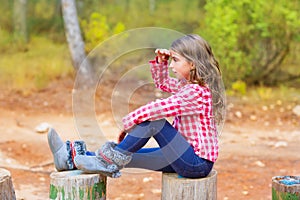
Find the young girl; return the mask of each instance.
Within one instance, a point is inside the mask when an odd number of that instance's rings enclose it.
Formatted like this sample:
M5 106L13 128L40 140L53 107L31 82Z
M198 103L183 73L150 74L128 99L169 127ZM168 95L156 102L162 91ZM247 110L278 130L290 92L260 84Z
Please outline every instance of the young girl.
M127 133L126 137L118 144L111 142L106 143L94 153L86 151L84 141L68 142L64 143L53 129L49 130L48 137L49 145L54 157L55 165L58 171L78 168L89 173L101 173L111 177L119 177L121 168L140 168L166 172L174 172L183 177L192 178L206 177L211 171L219 153L217 125L223 122L224 100L221 75L218 62L215 58L209 45L204 39L197 35L191 34L178 39L172 43L170 50L162 49L156 49L156 59L149 62L153 79L157 88L172 94L167 98L153 101L133 111L123 118L124 133ZM156 148L142 148L152 136L160 146ZM168 61L171 57L169 66L177 78L169 77ZM174 121L171 125L165 118L173 117Z

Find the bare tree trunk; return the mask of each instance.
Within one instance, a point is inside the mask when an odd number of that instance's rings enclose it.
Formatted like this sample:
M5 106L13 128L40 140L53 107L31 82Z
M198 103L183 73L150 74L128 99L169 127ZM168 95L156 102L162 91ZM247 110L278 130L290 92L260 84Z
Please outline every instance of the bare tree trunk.
M178 178L178 174L174 173L163 173L162 178L162 192L161 199L164 200L205 200L217 200L217 171L213 169L208 176L204 178L193 179L185 178Z
M26 18L27 8L27 0L14 0L13 16L14 18L14 32L15 36L23 42L27 43L28 41L27 22Z
M79 85L84 88L88 86L94 85L93 84L94 79L91 64L87 58L85 51L85 45L82 37L80 28L78 20L77 12L75 2L75 0L62 0L62 10L65 28L66 36L74 67L77 72L77 80Z
M0 199L3 200L16 200L16 198L14 189L12 181L10 172L5 169L0 168Z
M156 6L156 0L149 0L149 8L150 14L153 14L155 10Z
M72 200L85 199L102 200L106 200L106 189L107 177L99 174L86 174L79 170L71 170L73 171L55 172L50 173L50 189L49 196L51 200L58 200L65 199Z

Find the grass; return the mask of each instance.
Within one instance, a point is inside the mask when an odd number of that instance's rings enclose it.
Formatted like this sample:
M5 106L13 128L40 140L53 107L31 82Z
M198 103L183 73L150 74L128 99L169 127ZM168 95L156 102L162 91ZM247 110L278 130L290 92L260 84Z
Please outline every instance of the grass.
M36 91L46 88L50 81L58 78L62 78L73 74L73 69L69 55L69 52L66 44L56 44L46 38L37 36L31 38L30 42L24 47L20 49L17 44L11 43L11 45L6 44L1 50L0 65L0 84L6 88L12 90L16 90L25 92L32 91Z
M246 89L246 93L244 94L236 93L232 93L229 89L229 93L228 91L226 91L227 97L232 102L239 102L239 104L244 104L253 105L254 110L261 107L262 106L268 106L273 107L276 105L282 108L285 108L289 110L296 106L300 104L300 88L298 87L294 87L282 85L281 85L277 87L270 87L262 86L250 87Z

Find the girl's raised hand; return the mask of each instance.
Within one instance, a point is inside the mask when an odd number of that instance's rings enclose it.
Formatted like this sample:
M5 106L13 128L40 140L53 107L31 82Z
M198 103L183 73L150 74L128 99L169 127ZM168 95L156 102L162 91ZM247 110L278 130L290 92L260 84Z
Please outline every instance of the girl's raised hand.
M157 62L160 63L167 61L171 55L170 51L166 49L156 49L155 52L157 55Z

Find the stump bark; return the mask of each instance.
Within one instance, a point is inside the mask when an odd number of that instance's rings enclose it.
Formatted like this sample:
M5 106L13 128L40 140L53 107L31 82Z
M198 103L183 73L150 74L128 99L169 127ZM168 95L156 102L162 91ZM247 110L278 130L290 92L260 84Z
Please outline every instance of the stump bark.
M272 200L297 200L295 199L299 200L300 198L300 176L277 176L272 178Z
M179 178L177 173L163 173L162 180L162 200L217 200L217 171L212 170L210 174L206 177L197 179Z
M66 200L64 199L73 200L83 200L81 199L90 200L106 200L106 182L107 178L99 174L85 174L79 170L71 170L73 171L55 172L51 173L50 178L50 191L49 196L51 200Z
M14 188L12 183L11 176L10 172L4 169L0 168L0 199L3 200L15 200L16 198Z

